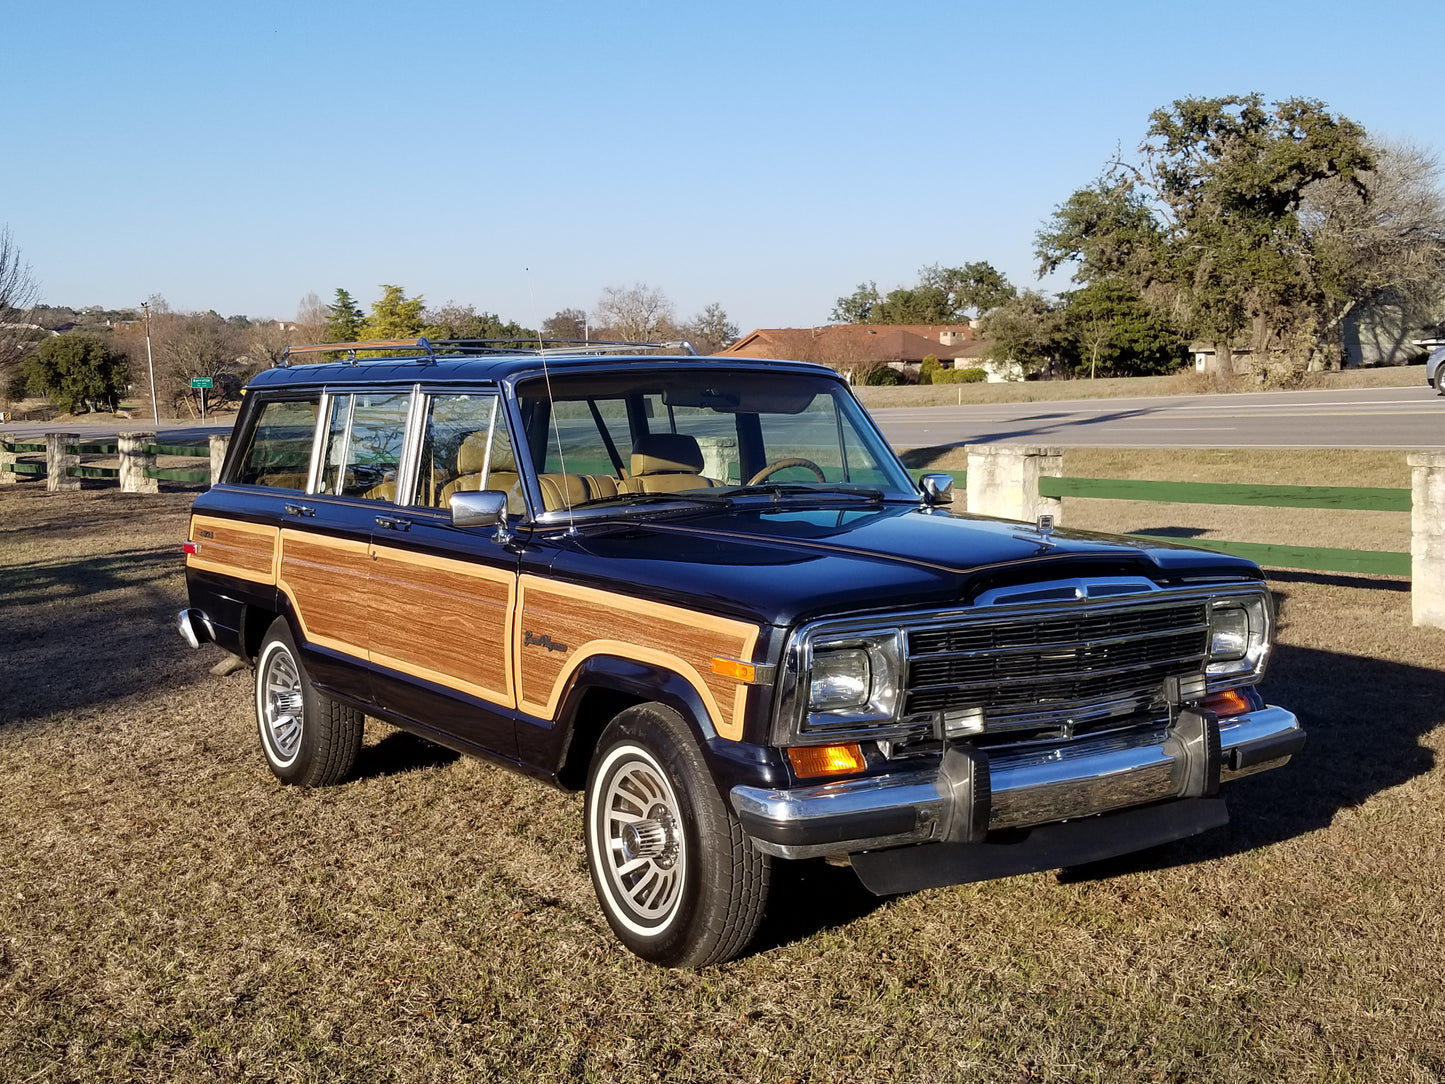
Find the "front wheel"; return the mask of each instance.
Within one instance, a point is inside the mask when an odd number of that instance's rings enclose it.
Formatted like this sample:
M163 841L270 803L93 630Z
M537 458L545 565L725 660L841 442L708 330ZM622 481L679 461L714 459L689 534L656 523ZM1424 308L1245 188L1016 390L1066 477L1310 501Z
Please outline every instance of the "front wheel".
M670 967L700 967L733 958L751 942L763 917L770 877L770 859L753 847L713 783L690 731L677 712L657 704L642 704L620 713L604 732L589 773L585 805L586 850L594 888L608 922L620 940L639 957Z
M255 669L256 714L262 751L272 772L284 782L309 787L328 785L345 778L353 767L362 742L364 714L317 691L310 682L285 619L276 618L263 640Z

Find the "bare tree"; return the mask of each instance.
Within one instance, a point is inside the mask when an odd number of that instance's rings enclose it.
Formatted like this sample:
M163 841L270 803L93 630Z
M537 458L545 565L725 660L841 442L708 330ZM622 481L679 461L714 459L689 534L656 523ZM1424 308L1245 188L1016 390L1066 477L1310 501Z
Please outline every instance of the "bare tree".
M0 395L9 386L20 358L36 337L31 316L38 294L29 265L23 261L19 250L13 242L8 226L0 227Z
M605 337L629 341L647 341L676 337L673 304L661 290L649 287L644 283L637 283L632 288L606 287L594 310L595 338Z
M310 291L299 301L295 323L296 325L295 341L299 343L318 343L322 341L329 314L326 306L315 291Z
M739 333L737 326L731 321L720 303L714 302L706 306L704 310L678 328L679 334L691 343L700 354L713 354L737 340Z
M1362 309L1372 309L1377 318L1385 311L1397 313L1398 335L1403 338L1436 317L1445 291L1445 195L1440 188L1441 166L1435 155L1411 144L1378 143L1371 146L1375 165L1359 177L1368 197L1362 201L1348 183L1336 177L1307 188L1300 218L1316 257L1327 302L1320 318L1326 338L1338 346L1344 322Z

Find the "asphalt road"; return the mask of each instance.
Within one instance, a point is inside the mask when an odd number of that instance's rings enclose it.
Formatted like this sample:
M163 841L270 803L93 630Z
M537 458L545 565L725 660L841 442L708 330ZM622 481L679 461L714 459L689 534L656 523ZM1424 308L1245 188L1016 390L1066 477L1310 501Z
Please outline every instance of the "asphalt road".
M986 443L1014 443L1065 446L1152 447L1360 448L1394 450L1445 450L1445 401L1423 385L1417 388L1308 391L880 409L872 412L895 448ZM200 441L210 432L230 432L230 416L218 423L162 423L162 438L177 442ZM144 419L120 425L109 419L95 423L67 423L67 428L93 440L126 429L149 429ZM56 428L55 424L13 423L0 425L0 432L30 440Z
M1308 391L884 409L872 411L894 448L999 443L1069 446L1159 447L1350 448L1397 450L1445 450L1445 400L1423 385L1418 388Z

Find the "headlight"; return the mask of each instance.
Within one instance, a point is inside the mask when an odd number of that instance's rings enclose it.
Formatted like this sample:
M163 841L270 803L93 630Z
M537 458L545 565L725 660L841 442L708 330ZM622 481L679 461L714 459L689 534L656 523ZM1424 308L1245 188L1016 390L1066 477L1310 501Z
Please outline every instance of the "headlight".
M1233 661L1244 657L1248 651L1250 626L1248 613L1242 606L1215 610L1211 627L1210 657L1212 661Z
M862 648L848 648L815 652L809 696L810 711L830 711L864 707L868 702L872 684L868 653Z
M1270 617L1267 599L1263 596L1217 599L1209 606L1210 640L1207 674L1212 678L1258 674L1262 670L1269 643Z
M820 640L811 645L807 676L807 728L845 727L892 720L901 693L902 665L901 632L890 630L834 640Z

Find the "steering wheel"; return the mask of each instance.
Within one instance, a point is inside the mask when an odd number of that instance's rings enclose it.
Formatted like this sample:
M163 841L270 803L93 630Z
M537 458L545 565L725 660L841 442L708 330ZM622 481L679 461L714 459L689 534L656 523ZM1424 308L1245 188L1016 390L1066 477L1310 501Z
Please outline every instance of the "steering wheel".
M748 481L747 485L756 485L770 477L775 473L790 467L801 467L809 470L815 474L818 482L826 482L823 470L816 463L809 459L801 457L790 457L778 460L767 465L759 471Z

